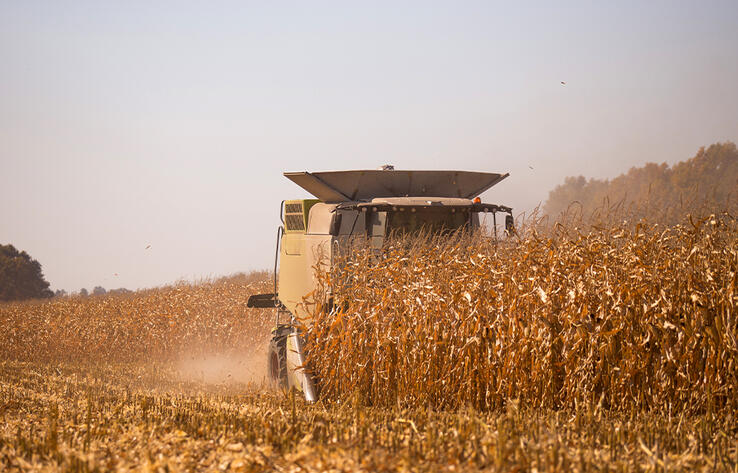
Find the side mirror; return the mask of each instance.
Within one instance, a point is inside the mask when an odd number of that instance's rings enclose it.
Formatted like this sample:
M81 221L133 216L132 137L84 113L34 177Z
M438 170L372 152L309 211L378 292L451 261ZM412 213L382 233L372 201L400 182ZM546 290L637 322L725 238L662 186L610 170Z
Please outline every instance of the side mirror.
M342 213L335 212L332 217L329 229L329 234L333 236L338 236L340 230L342 219Z
M507 233L509 234L513 234L515 233L515 229L513 216L508 214L505 218L505 228Z

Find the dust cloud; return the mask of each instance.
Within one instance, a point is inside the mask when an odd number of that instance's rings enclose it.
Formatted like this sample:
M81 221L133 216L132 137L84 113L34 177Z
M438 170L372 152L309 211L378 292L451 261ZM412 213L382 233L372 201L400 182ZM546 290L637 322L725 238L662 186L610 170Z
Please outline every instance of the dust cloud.
M236 353L219 353L215 351L208 354L187 355L182 357L176 366L176 371L181 381L212 385L220 385L231 386L243 384L248 384L260 387L268 386L267 373L267 354L268 340L259 347L255 347L248 352Z

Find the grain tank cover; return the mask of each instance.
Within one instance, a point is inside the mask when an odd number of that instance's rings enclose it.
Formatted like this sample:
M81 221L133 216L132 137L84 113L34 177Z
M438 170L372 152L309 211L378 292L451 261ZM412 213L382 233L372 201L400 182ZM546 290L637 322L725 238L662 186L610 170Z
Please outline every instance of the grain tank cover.
M322 201L329 203L368 200L380 197L446 197L472 199L501 181L510 174L505 174L463 171L417 170L351 170L347 171L304 172L284 172L285 176Z

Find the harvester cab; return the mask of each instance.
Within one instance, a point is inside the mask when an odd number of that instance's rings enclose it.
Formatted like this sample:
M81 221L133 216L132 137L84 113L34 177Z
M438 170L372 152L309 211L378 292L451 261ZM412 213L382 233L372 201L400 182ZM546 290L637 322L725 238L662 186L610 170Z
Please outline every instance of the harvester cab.
M316 386L306 364L303 334L298 327L310 324L310 306L305 297L317 288L315 268L331 265L337 252L349 251L349 241L362 240L381 250L384 239L392 233L410 233L422 230L440 234L450 234L463 228L474 233L481 228L479 213L491 214L496 239L497 235L497 213L504 213L506 233L514 231L512 209L502 205L482 203L478 196L508 176L503 174L461 171L400 171L388 166L381 170L365 170L314 172L286 172L285 176L313 195L315 199L285 200L279 209L282 225L278 228L274 272L274 293L250 296L247 307L276 309L276 323L269 346L267 375L274 385L300 390L309 402L317 399Z

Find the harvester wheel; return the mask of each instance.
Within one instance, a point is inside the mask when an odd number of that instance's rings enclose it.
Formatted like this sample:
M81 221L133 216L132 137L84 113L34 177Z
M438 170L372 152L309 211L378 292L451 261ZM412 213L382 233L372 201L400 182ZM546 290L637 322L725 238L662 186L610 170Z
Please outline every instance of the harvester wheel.
M286 355L286 336L276 336L270 341L268 353L268 376L270 381L275 387L282 388L288 388Z

